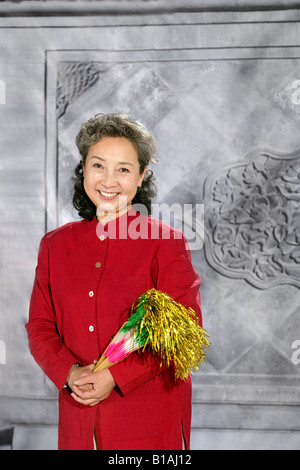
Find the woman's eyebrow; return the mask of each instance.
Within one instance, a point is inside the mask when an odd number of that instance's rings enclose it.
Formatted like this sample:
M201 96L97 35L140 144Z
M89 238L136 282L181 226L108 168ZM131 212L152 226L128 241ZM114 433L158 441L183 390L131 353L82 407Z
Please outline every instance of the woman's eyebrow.
M122 165L126 165L135 166L130 162L118 162L118 164Z
M127 165L134 166L131 162L121 161L117 163L120 165ZM102 157L94 155L94 156L91 157L91 159L95 158L100 160L102 161L106 161L106 159Z
M105 159L99 156L92 156L91 159L95 158L101 160L101 161L105 161Z

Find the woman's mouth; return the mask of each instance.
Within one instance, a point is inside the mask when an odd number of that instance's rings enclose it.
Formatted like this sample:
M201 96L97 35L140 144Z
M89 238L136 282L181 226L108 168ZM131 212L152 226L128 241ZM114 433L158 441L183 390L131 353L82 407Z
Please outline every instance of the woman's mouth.
M106 200L112 200L117 197L119 193L117 192L106 192L98 190L99 195L100 193L101 198L105 199Z

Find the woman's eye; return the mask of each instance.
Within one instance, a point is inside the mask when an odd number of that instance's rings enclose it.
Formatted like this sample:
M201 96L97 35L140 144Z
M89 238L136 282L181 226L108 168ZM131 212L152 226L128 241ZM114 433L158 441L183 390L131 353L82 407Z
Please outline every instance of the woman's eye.
M126 168L121 168L120 171L126 173L128 173L130 171Z
M92 166L95 168L103 168L103 167L100 163L96 163Z

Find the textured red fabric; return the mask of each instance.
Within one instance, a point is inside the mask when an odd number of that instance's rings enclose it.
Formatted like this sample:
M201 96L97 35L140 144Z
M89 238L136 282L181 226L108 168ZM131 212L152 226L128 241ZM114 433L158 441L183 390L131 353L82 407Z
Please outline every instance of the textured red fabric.
M135 299L148 289L153 287L166 293L182 304L195 310L202 325L200 306L200 278L193 268L189 249L184 235L157 220L141 215L132 209L128 213L105 225L105 230L96 220L90 221L84 220L67 224L45 235L41 241L35 279L31 298L29 320L26 326L28 333L30 350L36 361L59 390L59 449L93 449L93 435L95 429L98 449L131 449L174 450L182 448L182 428L188 449L191 423L191 380L175 381L173 366L160 368L160 360L150 352L135 353L110 369L117 385L107 399L92 408L75 402L64 386L71 366L76 362L87 365L98 359L112 338L129 316L131 306Z

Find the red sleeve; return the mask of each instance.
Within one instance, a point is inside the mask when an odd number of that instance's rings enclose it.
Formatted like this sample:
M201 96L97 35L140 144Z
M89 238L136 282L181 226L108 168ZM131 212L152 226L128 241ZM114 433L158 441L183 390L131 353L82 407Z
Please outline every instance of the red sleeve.
M49 275L49 252L45 235L41 241L39 250L38 261L33 289L31 297L29 315L29 320L26 327L28 333L29 345L30 351L37 363L60 390L64 387L71 365L77 362L76 358L64 345L56 327L56 317L52 302Z
M191 307L196 313L202 327L202 319L200 305L200 293L199 289L201 281L199 276L193 267L190 252L187 241L181 232L173 231L169 239L161 239L157 255L153 261L153 278L155 281L155 288L167 294L186 307ZM123 361L111 367L110 370L118 386L124 395L156 375L167 367L160 367L161 361L150 353L145 351L143 354L136 353L132 354Z

